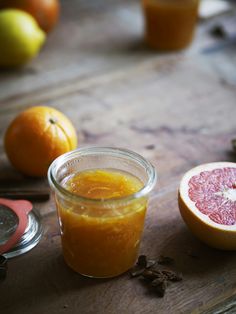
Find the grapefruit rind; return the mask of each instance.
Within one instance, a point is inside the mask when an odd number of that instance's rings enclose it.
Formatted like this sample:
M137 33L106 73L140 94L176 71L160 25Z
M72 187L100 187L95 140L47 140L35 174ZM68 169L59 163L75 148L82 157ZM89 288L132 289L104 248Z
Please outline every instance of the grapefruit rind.
M215 163L204 164L196 167L188 171L183 177L180 184L179 193L179 208L183 219L191 231L199 238L204 242L211 246L221 249L232 250L236 250L236 224L232 225L226 225L217 223L212 220L206 215L201 212L196 206L195 202L192 201L189 196L189 182L192 177L202 172L207 171L211 171L216 169L229 168L236 168L236 163L228 162L213 162Z

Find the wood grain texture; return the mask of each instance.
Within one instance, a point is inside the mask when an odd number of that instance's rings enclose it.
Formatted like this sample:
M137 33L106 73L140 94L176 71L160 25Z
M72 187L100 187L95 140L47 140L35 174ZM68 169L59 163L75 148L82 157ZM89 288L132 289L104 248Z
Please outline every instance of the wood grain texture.
M82 277L74 273L64 264L61 252L59 232L53 200L43 203L33 203L43 216L44 236L38 246L29 253L9 261L9 271L7 279L0 283L0 312L4 314L85 313L127 314L172 313L220 313L235 308L236 288L236 254L232 252L223 252L208 248L192 236L181 219L177 204L177 192L180 179L184 172L198 164L214 161L236 161L231 151L231 140L236 134L235 116L236 112L236 74L235 45L225 44L209 36L208 31L213 22L200 24L193 45L186 51L168 54L159 54L148 50L142 42L142 19L139 2L116 0L76 1L63 1L63 14L59 26L50 36L39 58L20 71L6 71L0 73L0 176L1 186L41 188L47 186L46 180L25 179L9 165L3 149L3 135L9 123L18 112L31 105L43 104L53 106L66 114L76 127L81 145L102 145L126 147L140 153L154 164L158 173L158 183L152 195L146 221L142 244L140 252L155 258L162 254L172 256L175 260L175 268L183 273L184 281L170 286L164 298L160 299L147 293L146 289L135 279L131 280L127 274L108 280L95 280ZM225 22L224 17L216 22Z

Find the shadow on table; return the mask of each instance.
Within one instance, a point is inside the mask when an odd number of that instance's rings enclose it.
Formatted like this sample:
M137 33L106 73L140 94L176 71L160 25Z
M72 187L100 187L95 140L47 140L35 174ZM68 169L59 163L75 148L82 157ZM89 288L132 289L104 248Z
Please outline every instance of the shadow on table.
M168 52L164 52L155 50L148 46L142 38L129 38L128 40L118 41L114 43L110 43L110 45L106 45L105 47L101 47L96 50L96 53L100 53L101 55L106 54L113 57L117 57L116 56L120 58L121 56L129 58L146 56L147 58L153 56L171 55L175 54L172 51Z
M236 253L232 251L224 251L212 248L206 245L192 235L192 233L183 225L167 239L162 246L157 255L169 256L173 257L175 261L173 266L183 273L189 276L210 276L212 273L217 274L221 274L227 268L228 270L233 269L236 262Z
M0 66L0 81L3 80L15 78L19 78L21 76L29 75L33 75L37 74L38 70L34 67L31 65L25 65L25 66L13 68L1 68Z
M1 301L1 308L4 309L3 314L14 313L14 309L18 309L16 313L24 313L27 308L34 308L37 303L39 307L45 308L48 304L56 302L58 307L62 309L66 304L68 299L73 295L79 299L86 297L90 287L100 286L113 279L100 279L98 280L81 276L70 269L65 263L61 251L61 247L58 245L53 245L45 251L45 247L39 244L39 247L24 255L9 261L9 269L7 278L0 287L2 296L4 291L4 297Z
M232 162L236 162L236 151L231 150L230 152L230 150L226 152L227 161L226 159L226 161ZM235 137L236 139L236 134Z

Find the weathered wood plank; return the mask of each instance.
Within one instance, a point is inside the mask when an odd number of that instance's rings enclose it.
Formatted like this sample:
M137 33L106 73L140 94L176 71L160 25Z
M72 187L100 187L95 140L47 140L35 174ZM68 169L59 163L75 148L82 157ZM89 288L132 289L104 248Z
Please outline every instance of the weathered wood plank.
M5 71L0 73L0 107L5 105L9 106L12 100L20 100L21 96L27 93L32 93L39 90L43 93L43 89L50 87L59 89L64 84L89 77L90 78L114 69L125 68L130 65L137 65L141 62L156 56L152 51L148 51L143 42L143 21L142 14L139 3L135 1L111 1L109 5L102 0L93 2L96 3L92 5L87 1L74 1L70 0L62 2L62 18L56 30L50 35L44 48L37 59L20 71ZM186 50L183 54L193 56L207 48L214 47L220 42L209 36L206 31L209 27L202 23L196 35L196 39L190 49ZM232 54L222 53L220 49L214 58L214 54L210 54L209 61L209 67L211 63L221 69L225 69L219 65L228 63L228 69L232 63ZM158 54L157 57L161 63L166 61L166 55ZM234 76L231 82L236 82L234 70L230 76ZM220 64L214 64L214 59L220 60ZM236 25L232 23L232 29ZM227 76L227 72L222 74Z
M133 1L97 1L63 1L64 9L61 24L49 40L41 56L21 72L5 72L0 74L0 176L1 184L7 181L18 185L40 187L46 184L46 180L27 180L11 168L4 153L3 135L11 119L20 111L28 106L42 104L54 106L68 115L76 127L80 141L79 145L114 145L130 148L150 159L157 168L159 179L151 199L142 243L141 252L154 257L161 254L173 256L176 261L175 267L184 273L184 281L170 287L164 299L159 299L147 293L145 288L136 279L131 280L127 274L110 280L97 280L87 279L75 274L66 267L61 256L60 239L53 200L44 204L34 204L42 214L45 230L43 239L37 247L27 254L10 261L8 279L0 284L0 311L5 314L82 313L193 313L216 313L224 308L224 304L236 297L236 273L235 268L236 256L234 252L222 252L208 248L192 236L185 226L179 214L177 203L177 191L180 178L186 170L200 163L223 160L236 160L230 149L230 140L236 133L235 119L236 109L235 102L236 96L234 72L225 70L229 65L235 69L236 62L230 45L209 53L204 53L203 48L214 46L216 41L206 34L207 24L200 26L194 45L186 52L169 54L155 54L144 48L141 39L142 22L138 3ZM190 251L195 253L198 258L190 257ZM218 60L222 61L221 67L216 67Z

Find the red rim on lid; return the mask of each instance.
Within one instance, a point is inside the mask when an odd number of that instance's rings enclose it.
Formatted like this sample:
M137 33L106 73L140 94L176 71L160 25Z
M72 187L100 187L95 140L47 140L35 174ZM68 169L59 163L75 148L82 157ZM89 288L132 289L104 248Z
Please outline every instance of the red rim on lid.
M1 238L5 237L4 236L4 232L9 235L9 238L4 238L0 243L0 255L8 251L18 243L23 235L27 227L28 223L28 215L33 207L32 203L26 200L18 200L14 201L8 199L0 198L0 229L3 229L0 233ZM12 215L11 211L14 213Z

